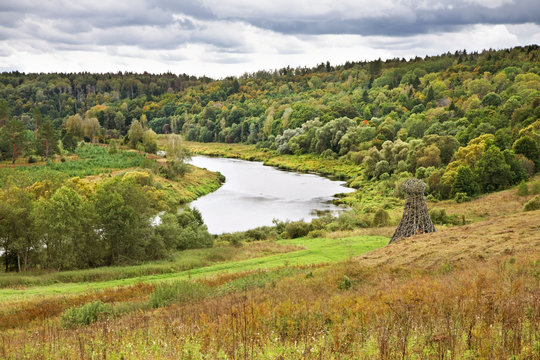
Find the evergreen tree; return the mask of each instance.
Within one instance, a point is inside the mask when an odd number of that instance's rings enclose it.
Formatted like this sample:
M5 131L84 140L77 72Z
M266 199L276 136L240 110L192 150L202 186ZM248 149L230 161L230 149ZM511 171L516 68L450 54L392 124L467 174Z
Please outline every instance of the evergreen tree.
M54 154L58 152L58 138L57 133L51 121L44 122L39 131L37 141L37 147L38 153L44 154L48 162L48 160L50 155Z
M26 135L26 129L24 125L19 119L13 119L8 121L7 125L2 128L0 134L0 140L3 144L6 152L11 157L13 165L17 158L22 152L26 150L28 143Z

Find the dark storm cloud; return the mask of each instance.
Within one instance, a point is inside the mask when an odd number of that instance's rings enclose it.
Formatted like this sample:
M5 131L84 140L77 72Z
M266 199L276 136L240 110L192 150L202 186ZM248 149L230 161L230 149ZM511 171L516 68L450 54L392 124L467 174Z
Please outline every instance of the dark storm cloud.
M181 1L167 0L99 1L49 1L9 0L0 4L0 23L6 27L17 27L27 17L32 15L54 23L49 25L67 33L81 33L96 29L115 29L123 27L144 26L151 26L163 28L179 23L172 14L181 14L199 21L240 21L261 28L284 34L344 34L402 36L438 32L455 31L464 26L478 24L507 24L540 23L540 3L536 0L522 0L493 7L490 1L468 0L427 2L405 1L388 1L383 5L363 1L355 2L336 2L335 9L330 11L318 11L317 7L324 9L320 3L309 4L305 10L301 7L284 8L287 3L282 1L276 1L274 5L266 3L233 1L230 7L226 1L219 3L212 0L187 0ZM198 31L196 27L186 19L180 27L186 30Z
M281 19L277 17L260 17L258 14L252 17L237 17L236 19L245 21L255 26L285 34L307 34L311 35L330 34L355 34L367 36L377 35L394 36L407 36L426 33L455 31L469 25L482 24L516 24L531 23L540 24L540 2L536 0L521 0L514 3L509 3L493 8L467 2L449 1L444 6L431 9L423 9L412 6L407 7L411 12L400 13L399 11L371 16L368 9L365 14L353 18L343 19L346 12L340 13L332 12L311 17L309 15L302 17ZM414 16L410 16L412 12Z

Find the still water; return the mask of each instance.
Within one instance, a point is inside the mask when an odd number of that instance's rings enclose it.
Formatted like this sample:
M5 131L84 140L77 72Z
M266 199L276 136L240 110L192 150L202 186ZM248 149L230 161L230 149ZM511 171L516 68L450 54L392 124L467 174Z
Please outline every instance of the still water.
M235 159L217 158L201 156L194 156L190 163L198 167L221 172L226 178L226 182L217 191L202 197L191 203L191 206L196 207L201 213L210 233L215 234L242 231L265 225L272 225L272 219L296 221L302 219L309 221L317 216L316 210L336 212L345 209L331 204L335 194L352 192L354 190L344 186L344 182L331 180L317 175L282 171L262 164L262 162L254 162Z

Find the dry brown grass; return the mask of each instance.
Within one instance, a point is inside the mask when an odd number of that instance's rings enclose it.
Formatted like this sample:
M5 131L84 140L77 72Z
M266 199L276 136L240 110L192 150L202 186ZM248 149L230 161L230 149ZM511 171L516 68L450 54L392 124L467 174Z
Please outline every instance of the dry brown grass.
M370 266L377 266L382 265L437 269L446 264L458 267L463 267L471 265L471 263L495 260L502 257L514 257L526 254L540 254L540 211L514 213L510 215L491 218L491 219L463 226L449 227L439 227L437 232L428 234L417 235L400 241L392 245L369 252L358 257L360 263Z
M456 215L460 216L464 215L467 221L476 221L499 217L515 213L521 212L525 203L531 199L535 195L519 196L515 187L510 189L481 196L479 198L469 202L457 203L453 201L444 201L436 203L428 203L429 209L436 208L444 208L448 215ZM530 180L529 185L536 181L540 181L540 175Z
M387 267L374 269L353 261L313 270L310 277L300 274L260 288L144 312L138 312L72 330L64 330L55 322L46 322L29 330L19 329L1 333L0 356L12 359L85 359L104 358L173 359L398 359L539 359L535 353L539 320L537 269L528 258L511 263L487 263L443 274L432 274L428 271L397 271ZM349 289L338 288L345 275L353 283Z
M99 291L88 292L83 294L59 296L40 298L17 300L3 303L0 312L0 329L17 328L24 328L32 323L38 323L59 315L66 309L73 306L79 306L97 300L108 303L121 302L126 302L143 299L155 289L155 284L141 283L132 286L114 287L109 288Z

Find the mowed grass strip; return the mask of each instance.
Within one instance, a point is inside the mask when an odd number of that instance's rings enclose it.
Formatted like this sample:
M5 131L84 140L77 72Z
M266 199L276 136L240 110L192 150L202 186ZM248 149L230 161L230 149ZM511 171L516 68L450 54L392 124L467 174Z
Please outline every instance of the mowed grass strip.
M142 282L155 282L198 278L220 274L240 272L261 269L268 269L280 267L326 263L333 263L362 254L388 244L388 238L380 236L355 236L346 238L331 239L327 238L318 238L312 239L304 238L289 240L279 240L277 244L301 246L306 249L297 251L237 261L226 262L204 267L173 273L158 274L106 281L55 284L43 286L37 286L26 289L0 289L0 302L37 296L46 296L79 293L87 291L98 290L110 287L131 285Z
M282 245L275 242L264 241L266 242L253 242L239 248L233 246L226 243L220 243L211 248L181 250L171 256L171 260L154 261L138 265L122 266L107 266L90 269L74 270L54 272L39 271L24 273L0 273L0 288L28 288L34 286L42 286L63 283L100 282L167 273L174 273L212 265L222 262L246 260L246 259L283 253L302 249L294 245Z

